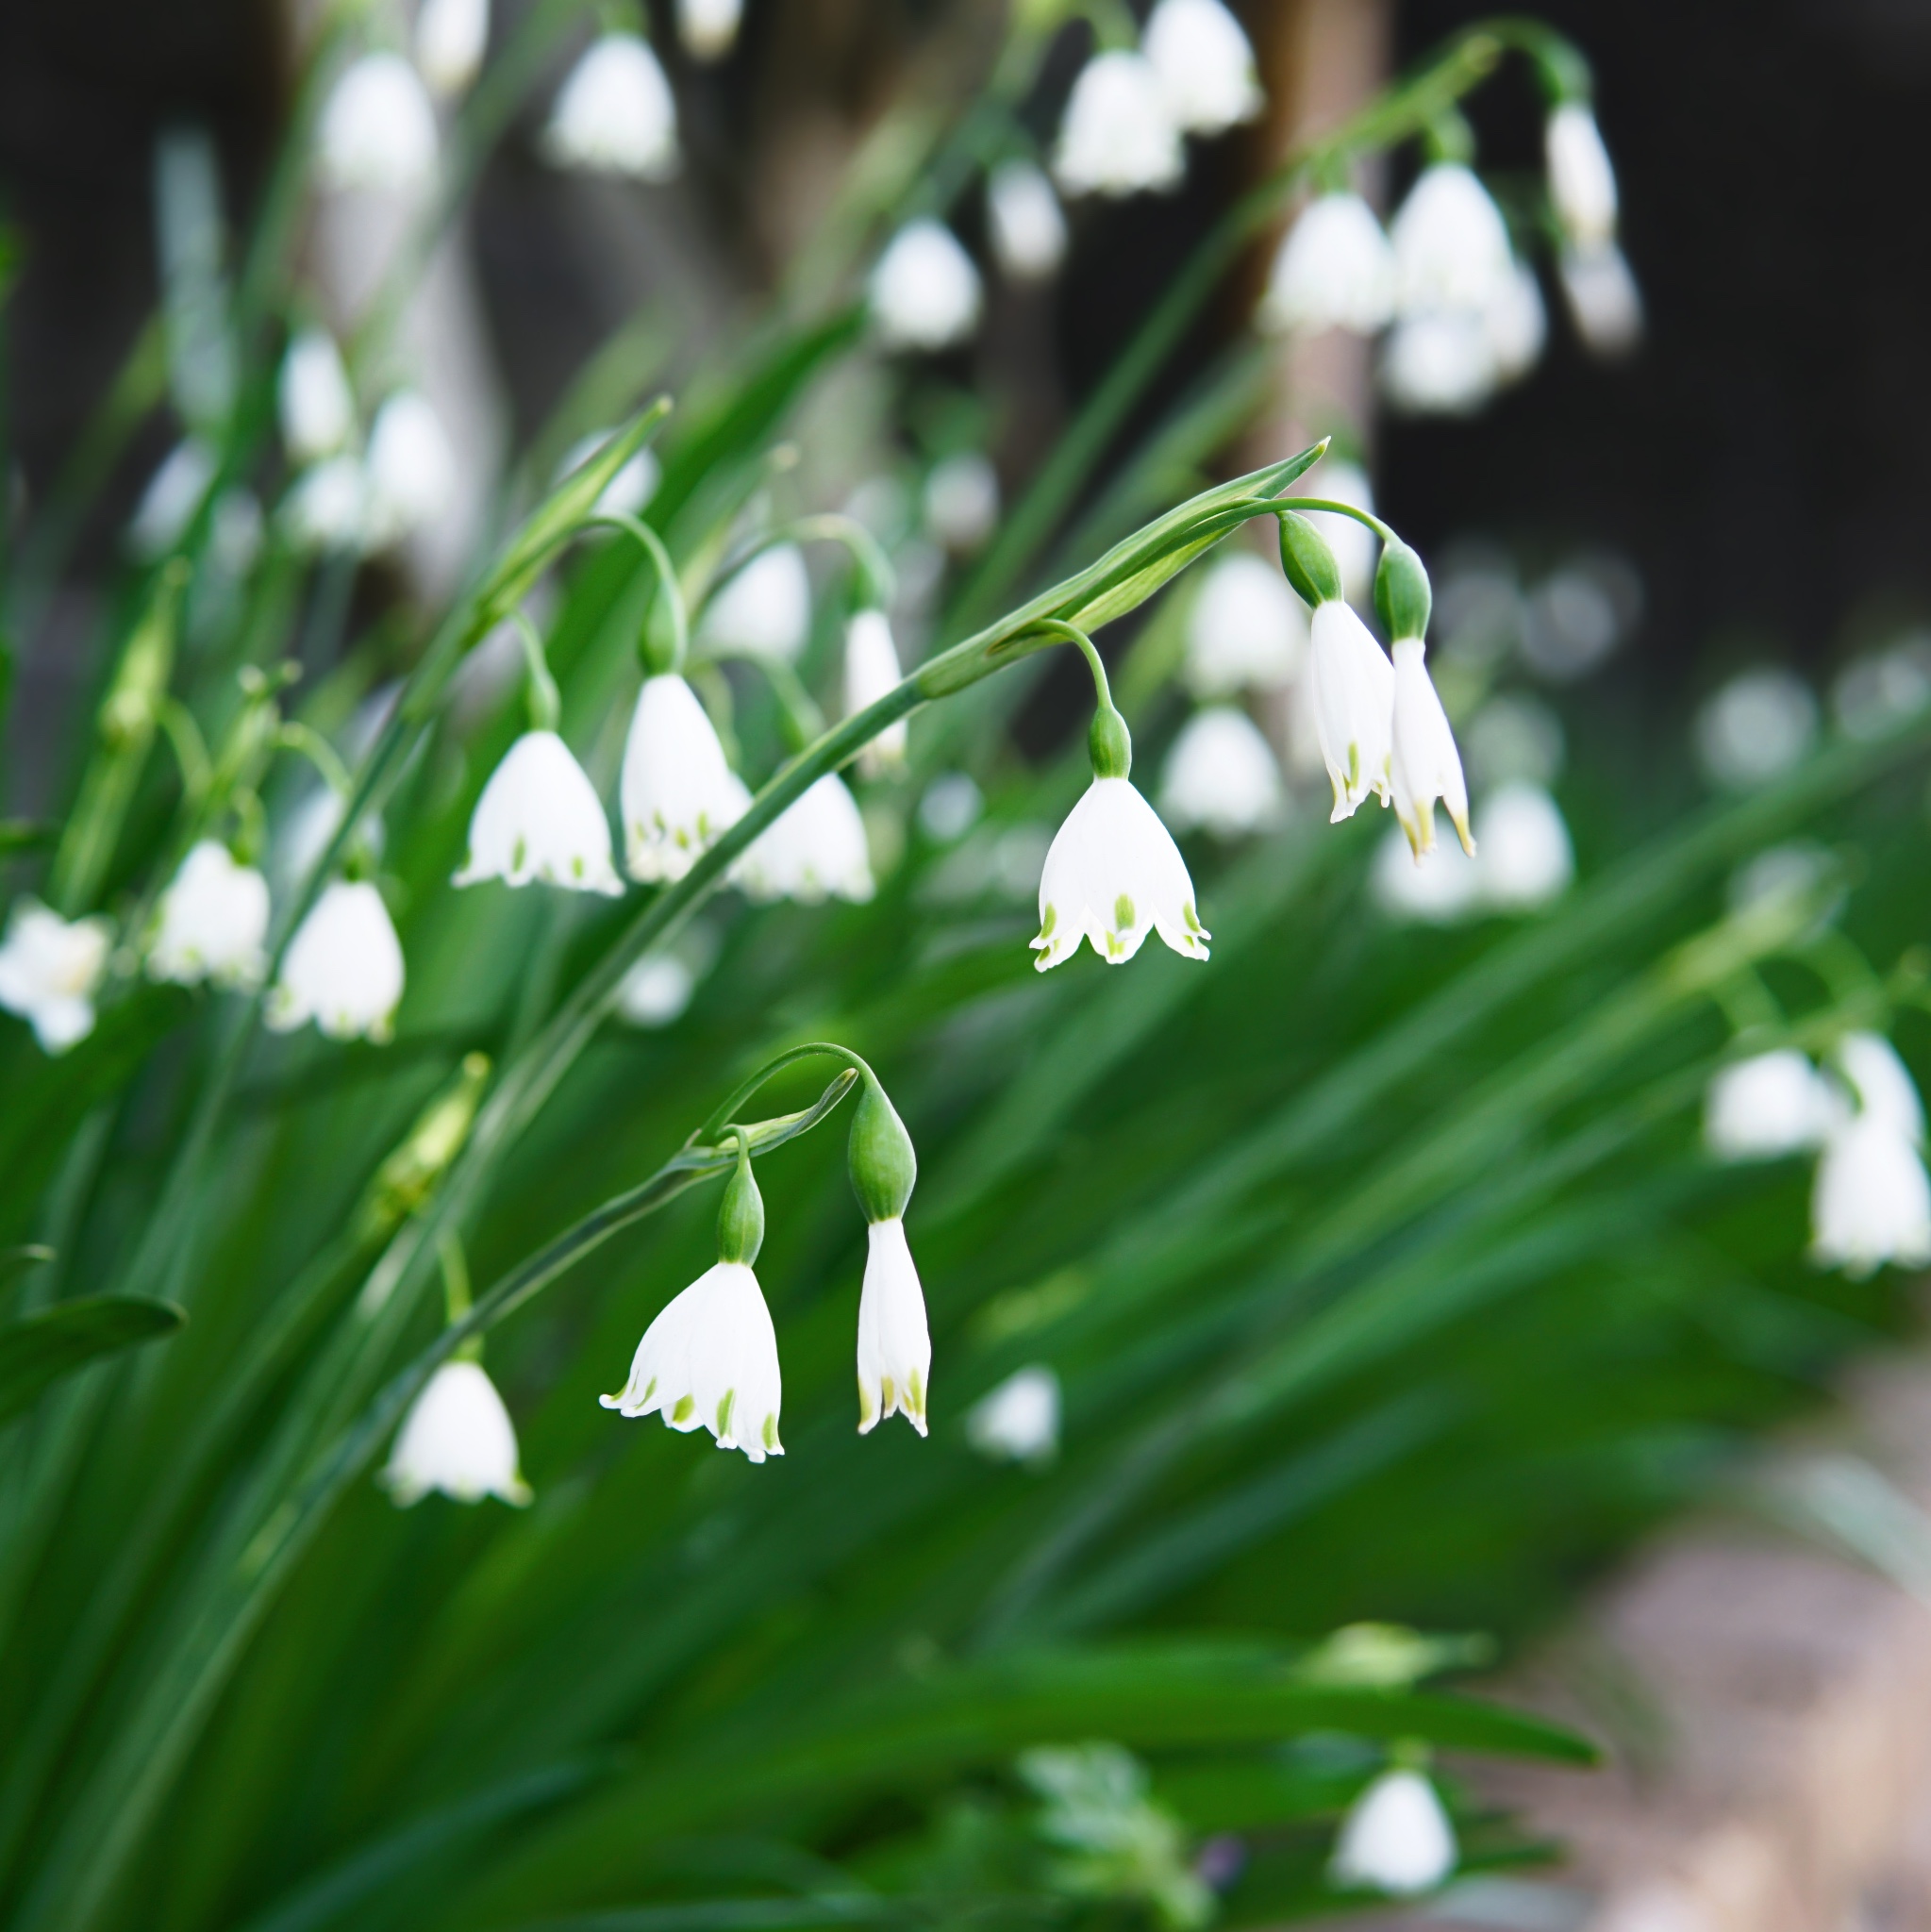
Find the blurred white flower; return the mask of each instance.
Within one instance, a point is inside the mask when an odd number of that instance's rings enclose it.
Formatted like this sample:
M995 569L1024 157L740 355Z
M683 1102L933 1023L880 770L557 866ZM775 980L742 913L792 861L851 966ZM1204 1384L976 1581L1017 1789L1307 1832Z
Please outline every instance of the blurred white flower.
M1568 241L1586 249L1613 242L1618 215L1618 192L1614 170L1592 110L1587 103L1571 100L1556 106L1545 126L1545 151L1551 200Z
M784 1453L778 1436L781 1379L774 1330L753 1267L741 1262L719 1261L660 1311L641 1340L623 1391L600 1398L602 1406L635 1419L658 1411L668 1426L685 1433L702 1426L712 1434L720 1449L740 1449L753 1464Z
M920 218L894 234L872 271L868 287L871 312L882 341L888 349L942 350L967 340L978 325L983 298L979 270L948 226L933 218Z
M743 0L677 0L676 18L679 40L689 57L700 62L712 62L724 58L736 43L741 22Z
M1188 617L1185 674L1190 688L1200 697L1227 696L1246 687L1270 691L1290 683L1299 673L1308 646L1308 614L1277 564L1247 551L1228 549L1208 565Z
M359 458L344 454L325 459L297 477L283 501L278 519L287 539L300 550L314 552L348 551L360 547L367 527L369 485Z
M318 123L316 165L323 186L336 191L363 190L402 196L418 195L434 184L438 166L438 135L433 105L415 69L399 54L384 51L361 55L340 75L324 106Z
M355 402L348 376L335 341L325 329L312 327L302 330L289 344L280 369L277 385L278 412L284 444L291 463L301 467L336 453L348 442L356 428Z
M1057 272L1064 257L1068 241L1064 213L1048 177L1030 161L1009 160L993 169L987 183L987 201L990 239L994 258L1006 275L1015 280L1040 279Z
M136 556L150 560L166 555L177 545L199 512L219 470L218 456L208 444L191 436L175 446L156 471L144 490L128 528L128 544Z
M655 452L647 447L637 450L616 472L595 500L595 509L600 512L640 515L653 497L661 479L661 465ZM553 489L574 474L600 451L615 432L602 428L579 439L567 449L552 478Z
M853 716L898 687L903 675L889 619L882 610L871 609L855 612L846 628L844 658L844 702L846 716ZM859 752L859 766L869 774L904 768L907 739L907 723L902 718L887 727Z
M1817 1263L1861 1278L1886 1263L1918 1268L1931 1263L1931 1189L1918 1147L1890 1120L1867 1112L1838 1127L1830 1136L1819 1164L1812 1195L1812 1257Z
M1537 275L1527 262L1516 260L1507 283L1483 311L1483 320L1497 376L1503 384L1516 381L1533 368L1544 350L1547 337L1547 314Z
M1098 956L1111 964L1133 958L1150 931L1157 931L1170 948L1189 958L1207 959L1208 936L1197 917L1194 891L1184 860L1168 829L1127 777L1095 777L1052 840L1039 887L1040 932L1030 943L1038 955L1035 967L1043 973L1072 956L1084 937Z
M1631 353L1640 343L1644 330L1644 311L1640 291L1622 250L1613 242L1563 251L1559 263L1561 282L1570 312L1585 347L1599 358L1612 360Z
M229 986L258 983L266 965L263 946L271 911L268 883L258 870L237 863L225 844L203 839L191 848L160 897L145 967L150 978L190 985L209 977Z
M1503 911L1527 911L1559 897L1573 880L1575 861L1567 827L1554 798L1541 787L1524 783L1503 785L1480 802L1473 815L1482 898L1487 905Z
M629 874L643 884L683 878L699 857L741 816L750 799L744 785L729 768L714 727L690 685L678 675L647 677L641 689L625 745L620 785L620 802Z
M1173 122L1184 131L1210 137L1257 115L1264 104L1252 48L1238 21L1219 0L1159 0L1141 33L1141 51L1154 70Z
M1523 610L1520 641L1521 656L1535 674L1552 682L1566 683L1584 677L1607 658L1629 634L1641 611L1641 581L1626 561L1611 554L1582 558L1550 574L1535 588Z
M1916 1147L1923 1143L1925 1128L1923 1107L1912 1077L1888 1039L1873 1033L1855 1030L1839 1040L1832 1057L1834 1065L1856 1095L1860 1116L1879 1120Z
M440 420L427 399L417 391L402 390L390 396L378 409L372 427L365 464L367 487L364 541L373 549L384 548L437 523L447 512L456 491L456 460Z
M276 1031L290 1031L312 1020L329 1038L386 1041L391 1036L393 1015L405 989L405 963L400 942L378 891L372 882L335 880L327 884L290 942L266 1007L266 1023Z
M1513 780L1523 780L1546 788L1562 773L1565 757L1565 736L1559 717L1544 703L1521 691L1505 691L1487 700L1461 733L1471 781L1487 790Z
M260 504L251 491L240 485L225 489L216 499L209 527L208 558L217 571L231 579L240 579L252 568L260 551L264 534L264 520Z
M950 843L964 836L980 820L985 801L978 786L966 772L940 773L925 789L918 808L918 822L928 837L941 843Z
M1399 320L1384 344L1378 372L1381 390L1392 408L1408 414L1467 415L1475 412L1492 397L1501 380L1493 346L1483 314L1476 310L1433 310Z
M862 815L847 786L833 773L819 778L749 845L731 875L751 898L766 901L787 897L811 904L833 895L857 904L871 900L875 891Z
M418 69L433 93L446 100L461 94L471 87L482 66L488 45L490 27L490 0L423 0L415 23L414 56Z
M1394 312L1397 274L1393 251L1374 212L1359 195L1346 192L1323 194L1307 205L1288 231L1275 257L1257 320L1268 330L1315 332L1335 327L1370 335L1389 324Z
M1114 49L1095 55L1078 75L1065 109L1052 168L1059 187L1069 194L1099 193L1114 197L1176 187L1185 175L1185 156L1180 129L1174 121L1157 73L1142 55Z
M1879 738L1931 706L1931 634L1912 633L1890 646L1859 658L1842 671L1832 689L1832 708L1840 729L1856 740Z
M777 543L762 550L727 578L704 608L698 634L711 648L791 660L803 650L811 627L811 586L802 551L793 543Z
M966 1424L969 1443L987 1458L1040 1465L1053 1460L1059 1443L1062 1401L1059 1378L1051 1367L1034 1363L1019 1370L980 1399L968 1413Z
M1818 707L1809 688L1790 672L1766 668L1740 674L1723 686L1703 707L1696 720L1695 740L1699 761L1708 781L1725 790L1743 791L1767 784L1795 767L1811 748L1818 729Z
M1437 1888L1455 1870L1458 1853L1451 1824L1429 1779L1412 1770L1391 1770L1376 1777L1353 1804L1341 1826L1330 1870L1338 1884L1372 1889L1396 1896L1415 1896Z
M923 1438L928 1433L927 1406L931 1348L922 1288L899 1216L868 1224L868 1258L862 1284L857 1330L857 1363L860 1415L857 1431L864 1435L895 1412L902 1413Z
M1485 187L1471 170L1458 162L1438 162L1423 170L1394 217L1390 230L1396 264L1398 307L1404 317L1446 310L1483 313L1507 291L1516 266L1504 219Z
M1748 1058L1720 1070L1711 1079L1706 1097L1703 1133L1706 1146L1714 1158L1730 1163L1776 1158L1820 1146L1834 1119L1833 1097L1806 1056L1792 1049L1781 1049Z
M1312 615L1308 683L1318 739L1334 792L1331 824L1349 818L1372 792L1389 801L1395 675L1386 652L1349 605L1337 599L1319 603Z
M1375 899L1384 911L1397 919L1446 925L1472 916L1482 908L1482 862L1465 853L1458 842L1439 843L1419 860L1410 849L1405 832L1391 828L1377 848L1370 883Z
M929 533L950 552L968 555L983 546L997 525L1002 502L997 472L989 458L979 451L962 451L940 460L927 475L923 495L924 519Z
M14 901L4 942L0 942L0 1006L28 1022L43 1053L61 1055L92 1033L96 1019L92 996L106 968L113 928L105 917L90 917L68 922L28 894Z
M674 177L680 166L675 102L657 55L645 41L634 33L608 32L583 54L558 92L542 137L543 155L557 167L657 182Z
M463 1503L475 1503L491 1494L518 1507L530 1503L532 1493L521 1476L515 1429L503 1400L481 1364L467 1360L449 1360L437 1368L406 1416L380 1480L399 1507L410 1507L434 1490Z
M479 797L471 821L465 862L451 882L458 888L495 878L516 888L533 881L618 897L624 889L612 863L609 830L601 798L569 747L554 730L531 730L519 737L493 772Z
M1426 667L1424 646L1420 637L1398 638L1391 646L1394 666L1390 775L1393 807L1417 858L1435 845L1434 803L1439 798L1452 820L1463 849L1473 857L1476 849L1470 832L1466 786L1452 729Z
M681 958L670 953L652 953L638 960L625 974L617 992L617 1008L624 1019L634 1025L653 1029L668 1026L681 1017L694 994L696 980L691 968Z
M1202 829L1230 840L1264 828L1279 818L1286 799L1277 762L1264 736L1245 712L1230 705L1215 705L1197 711L1182 728L1167 757L1159 794L1159 812L1176 831Z
M1355 518L1333 512L1307 511L1307 518L1324 539L1340 572L1342 594L1348 603L1362 608L1371 603L1380 544L1373 530ZM1343 458L1329 458L1296 481L1291 492L1339 501L1372 514L1376 508L1371 480L1360 465Z

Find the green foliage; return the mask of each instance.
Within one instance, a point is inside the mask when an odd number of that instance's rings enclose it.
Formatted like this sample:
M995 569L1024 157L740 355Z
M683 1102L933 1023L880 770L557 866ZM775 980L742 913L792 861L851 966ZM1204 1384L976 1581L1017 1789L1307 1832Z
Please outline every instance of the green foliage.
M183 1310L170 1304L130 1296L77 1297L0 1326L0 1425L30 1407L48 1388L99 1358L172 1333L186 1319Z

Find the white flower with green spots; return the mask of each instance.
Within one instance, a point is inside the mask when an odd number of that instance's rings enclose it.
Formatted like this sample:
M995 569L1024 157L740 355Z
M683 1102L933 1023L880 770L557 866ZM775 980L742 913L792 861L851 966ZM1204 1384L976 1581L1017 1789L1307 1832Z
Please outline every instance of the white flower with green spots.
M619 791L629 874L643 884L682 879L701 854L741 816L750 799L745 786L729 768L717 734L691 688L680 675L668 675L647 677L640 692L624 753Z
M1032 942L1038 970L1044 972L1072 956L1084 937L1104 960L1118 964L1133 958L1150 931L1157 931L1172 949L1190 958L1207 959L1208 934L1199 921L1191 880L1179 849L1154 809L1125 776L1096 776L1062 824L1048 852L1040 887L1040 931Z

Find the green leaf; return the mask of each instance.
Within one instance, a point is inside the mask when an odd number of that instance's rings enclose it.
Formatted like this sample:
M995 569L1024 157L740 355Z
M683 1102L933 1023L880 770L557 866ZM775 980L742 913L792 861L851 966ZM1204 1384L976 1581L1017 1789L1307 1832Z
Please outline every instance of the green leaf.
M172 1304L144 1297L105 1295L67 1301L0 1328L0 1424L27 1409L50 1386L98 1358L173 1332L186 1321L185 1311Z

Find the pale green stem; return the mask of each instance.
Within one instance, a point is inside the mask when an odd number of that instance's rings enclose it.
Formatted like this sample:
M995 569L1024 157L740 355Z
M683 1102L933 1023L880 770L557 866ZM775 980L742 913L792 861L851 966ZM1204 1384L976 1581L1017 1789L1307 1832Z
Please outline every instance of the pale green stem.
M547 664L543 642L534 624L522 609L512 612L512 622L517 628L524 653L528 679L527 708L531 730L554 733L558 729L561 715L560 696L556 681Z

